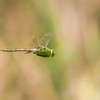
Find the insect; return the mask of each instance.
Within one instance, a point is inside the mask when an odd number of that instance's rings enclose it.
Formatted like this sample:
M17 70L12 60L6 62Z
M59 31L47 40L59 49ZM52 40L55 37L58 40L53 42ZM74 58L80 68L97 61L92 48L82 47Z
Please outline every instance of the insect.
M38 44L39 45L35 48L31 49L0 49L0 51L7 52L25 52L25 54L32 53L32 52L38 56L45 57L53 57L57 54L56 53L54 50L47 47L50 40L52 36L52 35L48 33L46 34L41 38L37 40Z

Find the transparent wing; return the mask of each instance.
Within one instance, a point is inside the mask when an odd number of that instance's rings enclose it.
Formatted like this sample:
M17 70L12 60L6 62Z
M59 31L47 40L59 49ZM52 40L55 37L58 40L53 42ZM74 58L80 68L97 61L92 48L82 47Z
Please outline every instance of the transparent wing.
M39 41L39 46L42 47L47 47L48 44L52 36L52 34L48 33L44 35Z
M38 36L34 35L36 36L32 36L31 40L30 43L31 41L31 46L34 47L39 47L38 38Z

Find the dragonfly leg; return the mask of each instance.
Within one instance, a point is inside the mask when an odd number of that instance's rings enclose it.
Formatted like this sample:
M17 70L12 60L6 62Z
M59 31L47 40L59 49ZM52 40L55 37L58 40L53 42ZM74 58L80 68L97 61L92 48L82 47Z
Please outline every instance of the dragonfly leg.
M28 51L25 53L23 54L28 54L32 52L33 51Z

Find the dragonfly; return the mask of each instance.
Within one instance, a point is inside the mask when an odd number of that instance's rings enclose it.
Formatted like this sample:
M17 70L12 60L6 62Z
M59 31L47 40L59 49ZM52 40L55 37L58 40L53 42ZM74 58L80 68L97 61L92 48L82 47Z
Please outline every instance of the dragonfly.
M5 52L25 52L25 54L32 53L36 54L37 56L46 57L54 57L56 54L55 50L51 49L47 47L50 40L52 36L50 33L45 34L44 36L37 40L37 42L38 46L32 49L0 49L0 51Z

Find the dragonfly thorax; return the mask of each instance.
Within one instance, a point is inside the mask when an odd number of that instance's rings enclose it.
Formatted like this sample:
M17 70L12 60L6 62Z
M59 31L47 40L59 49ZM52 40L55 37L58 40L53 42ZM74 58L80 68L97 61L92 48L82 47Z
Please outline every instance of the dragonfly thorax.
M53 49L45 48L40 48L42 47L38 48L35 48L32 50L34 54L37 54L38 56L47 57L54 57L56 53Z

